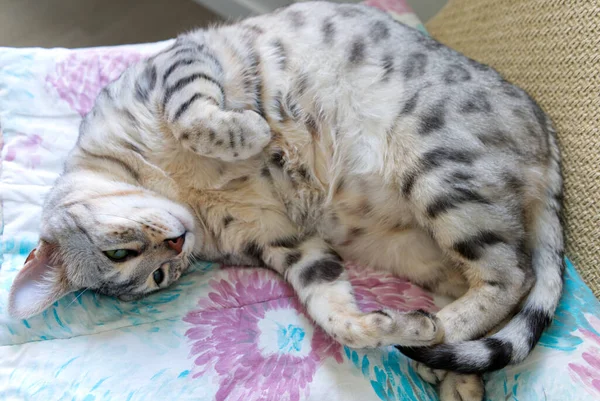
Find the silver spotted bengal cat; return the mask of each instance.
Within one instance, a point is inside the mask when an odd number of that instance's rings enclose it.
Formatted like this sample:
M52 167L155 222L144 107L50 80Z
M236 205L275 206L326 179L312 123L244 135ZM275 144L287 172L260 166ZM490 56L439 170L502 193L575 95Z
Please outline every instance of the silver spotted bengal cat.
M525 359L551 320L562 290L563 240L560 217L562 185L559 150L550 120L525 92L504 80L498 73L393 20L383 12L364 6L318 2L297 4L263 16L180 36L170 48L133 66L101 92L92 111L83 120L78 141L45 204L39 243L11 288L9 310L16 318L37 314L68 292L86 288L129 301L174 284L194 259L263 266L281 274L290 283L313 320L339 342L355 348L396 345L404 353L420 362L416 368L426 380L440 384L442 400L481 400L484 392L479 374ZM438 313L385 311L360 312L341 260L346 259L404 276L430 290L457 298Z

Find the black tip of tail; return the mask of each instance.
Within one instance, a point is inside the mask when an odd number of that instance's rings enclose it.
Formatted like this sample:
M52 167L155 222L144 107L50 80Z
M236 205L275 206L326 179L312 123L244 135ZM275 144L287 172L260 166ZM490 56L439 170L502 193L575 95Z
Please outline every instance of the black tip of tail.
M495 338L485 338L477 341L486 346L490 352L489 358L485 360L474 360L465 355L461 351L470 347L467 342L452 344L442 344L430 347L409 347L395 346L401 353L410 358L423 363L432 368L452 371L466 374L483 373L501 369L510 363L513 349L512 344Z

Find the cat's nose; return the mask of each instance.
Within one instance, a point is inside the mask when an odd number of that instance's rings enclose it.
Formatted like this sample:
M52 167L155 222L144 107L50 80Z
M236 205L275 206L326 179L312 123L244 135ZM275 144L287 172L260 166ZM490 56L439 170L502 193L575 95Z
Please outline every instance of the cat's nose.
M181 253L182 251L185 240L185 234L179 237L171 239L167 239L166 242L169 247L174 250L178 252L176 253Z

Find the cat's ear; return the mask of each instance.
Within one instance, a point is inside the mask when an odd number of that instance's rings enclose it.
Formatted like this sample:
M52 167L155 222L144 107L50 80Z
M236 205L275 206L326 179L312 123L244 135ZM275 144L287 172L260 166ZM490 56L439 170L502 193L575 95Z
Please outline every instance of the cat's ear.
M40 313L66 294L76 290L68 284L65 269L59 254L57 245L41 240L37 248L32 251L27 258L24 266L17 275L12 285L9 295L8 311L11 316L24 319Z

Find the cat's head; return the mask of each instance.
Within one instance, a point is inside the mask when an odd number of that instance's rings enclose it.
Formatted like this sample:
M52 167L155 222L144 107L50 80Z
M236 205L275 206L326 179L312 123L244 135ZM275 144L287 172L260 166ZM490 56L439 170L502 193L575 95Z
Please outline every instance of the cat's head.
M136 186L112 181L96 174L78 172L66 175L55 184L45 204L42 216L40 240L37 247L28 257L25 265L14 280L9 296L9 312L13 317L25 318L39 313L68 293L85 288L126 300L132 300L170 285L189 267L190 259L198 234L195 230L196 223L192 213L186 208L152 192Z

